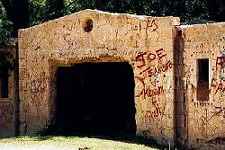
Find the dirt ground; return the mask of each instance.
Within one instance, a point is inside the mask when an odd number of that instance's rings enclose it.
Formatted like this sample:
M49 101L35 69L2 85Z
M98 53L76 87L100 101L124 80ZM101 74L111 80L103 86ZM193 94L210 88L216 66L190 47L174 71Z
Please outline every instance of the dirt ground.
M38 137L26 137L8 138L0 139L0 150L157 150L157 148L153 148L152 146L146 145L146 143L131 141L124 141L105 139L100 138L82 137L64 137L60 136L42 137L36 136Z

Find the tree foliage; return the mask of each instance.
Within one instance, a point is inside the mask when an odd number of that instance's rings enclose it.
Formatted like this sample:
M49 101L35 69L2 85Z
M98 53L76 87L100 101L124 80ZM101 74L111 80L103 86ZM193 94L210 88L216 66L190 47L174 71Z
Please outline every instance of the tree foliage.
M184 23L195 23L206 22L206 21L211 19L209 15L208 2L207 0L75 0L70 3L70 7L66 7L67 11L65 12L69 13L77 11L84 9L89 8L93 9L94 8L105 11L113 12L128 13L132 13L140 15L161 16L177 16L181 17L181 21ZM215 18L214 21L218 21Z
M3 46L7 45L8 41L11 36L11 34L13 30L13 26L12 22L8 19L6 10L1 1L0 2L0 48L5 47ZM0 50L0 75L5 74L3 73L8 73L9 68L10 69L13 69L14 63L13 57L9 51L4 51Z
M41 23L45 21L53 19L85 9L95 9L112 12L125 13L130 13L139 15L160 16L176 16L180 17L183 24L192 23L203 23L209 21L225 21L225 0L0 0L0 46L5 45L10 37L17 37L17 30L21 28L25 28L33 25ZM4 68L9 68L10 64L9 60L4 56L9 54L7 54L0 52L0 70Z
M225 0L31 0L31 3L34 3L42 1L43 2L39 5L39 9L42 9L41 13L36 13L32 16L42 16L42 18L38 17L43 21L44 20L52 19L75 12L85 9L95 9L112 12L127 13L131 13L140 15L161 16L176 16L181 17L181 21L186 24L189 23L200 23L208 21L225 21ZM37 5L33 8L37 10ZM43 5L47 5L44 8ZM45 19L42 19L44 15ZM33 10L32 6L30 9ZM49 14L53 13L53 15Z
M31 2L30 0L29 9L29 25L31 26L37 24L38 24L44 21L43 17L45 14L45 6L46 0L32 0Z
M7 41L11 34L12 30L12 22L8 20L6 13L6 11L1 2L0 3L0 45L4 45L8 42Z
M0 44L6 39L11 32L11 26L13 29L13 35L16 36L17 30L20 28L28 27L37 24L41 23L45 21L53 19L75 12L85 9L95 9L112 12L127 13L131 13L139 15L162 16L177 16L181 18L181 22L185 24L190 23L201 23L209 21L225 21L225 0L0 0L0 5L1 11L0 18L1 16L0 27ZM12 26L11 21L13 24Z

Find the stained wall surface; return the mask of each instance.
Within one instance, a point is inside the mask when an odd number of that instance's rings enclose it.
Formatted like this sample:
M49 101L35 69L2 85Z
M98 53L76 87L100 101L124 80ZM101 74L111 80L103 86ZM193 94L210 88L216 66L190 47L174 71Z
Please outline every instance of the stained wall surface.
M16 119L17 105L18 107L17 98L17 93L16 82L17 72L15 69L15 67L12 67L14 68L5 71L1 71L0 76L0 137L4 137L15 136L16 132L16 125L17 121ZM9 62L12 62L17 63L15 62L16 58L16 49L15 42L14 44L0 48L1 54L5 54L9 57L7 59L11 61ZM17 65L15 64L12 66Z
M20 120L21 124L20 129L22 134L30 134L35 133L44 129L50 124L55 110L54 103L56 91L56 83L55 73L58 66L68 66L84 62L93 62L97 63L106 62L127 62L132 66L135 78L135 98L137 134L149 137L153 137L159 141L164 143L173 142L174 134L174 81L173 76L174 70L173 59L174 25L179 25L179 19L174 17L158 17L138 16L123 14L113 14L90 10L86 10L67 16L36 26L26 29L19 30L19 76L20 102ZM88 23L93 24L93 29L91 30L92 25L88 26Z
M184 49L182 55L179 56L183 58L183 79L182 77L183 84L183 88L185 95L186 117L186 140L188 144L199 148L203 148L202 145L207 144L207 148L215 149L216 146L220 145L219 149L225 149L219 144L224 144L225 130L225 97L224 93L225 89L225 74L224 70L225 58L225 23L209 23L211 24L206 24L185 26L181 26L182 33L181 42L181 46L182 44ZM209 69L208 73L209 79L209 99L202 99L197 97L198 83L199 75L198 60L201 59L208 59L209 63ZM202 97L206 96L208 92L202 92ZM203 75L207 76L207 72Z

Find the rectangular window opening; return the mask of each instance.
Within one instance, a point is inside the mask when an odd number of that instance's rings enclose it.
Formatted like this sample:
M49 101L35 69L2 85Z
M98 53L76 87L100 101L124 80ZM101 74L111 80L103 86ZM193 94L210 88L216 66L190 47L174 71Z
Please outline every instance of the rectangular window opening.
M208 101L209 99L209 59L198 59L197 62L197 68L198 66L197 70L198 72L197 79L197 100L200 101Z
M2 73L0 76L0 98L8 98L8 73Z

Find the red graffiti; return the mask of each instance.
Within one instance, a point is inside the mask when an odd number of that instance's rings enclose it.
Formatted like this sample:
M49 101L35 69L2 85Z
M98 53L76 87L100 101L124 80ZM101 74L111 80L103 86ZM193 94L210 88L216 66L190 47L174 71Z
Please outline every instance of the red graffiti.
M158 68L154 66L149 67L145 69L141 72L139 73L140 75L144 74L149 77L150 77L158 73L166 72L168 70L172 68L172 64L170 60L166 63L167 64L162 65L159 67Z
M141 92L136 95L136 97L140 97L143 96L144 98L149 97L157 96L163 93L164 93L163 87L161 86L157 87L153 89L151 89L145 86L144 79L140 77L136 77L137 80L141 83L142 87Z
M150 111L146 111L144 115L144 121L147 123L149 123L155 120L161 116L162 116L162 112L158 106L157 107L155 106L154 110Z
M167 57L166 56L165 50L161 48L162 49L156 50L156 53L160 61L163 57Z
M130 30L139 31L137 30L141 31L141 29L149 30L150 32L154 32L158 30L159 27L157 23L157 20L153 19L149 19L145 21L146 25L145 26L141 24L143 23L139 22L139 24L134 24L131 18L127 18L127 24L129 25L130 29Z
M223 116L221 117L225 118L225 108L223 107L219 107L215 106L215 113L214 111L213 116Z
M138 74L142 75L144 74L145 76L150 77L158 73L166 72L168 70L172 68L172 62L169 60L167 60L167 54L166 54L164 49L161 48L161 49L156 50L155 53L149 52L139 52L135 60L136 60L136 64L137 68L142 69L140 73ZM155 66L147 66L147 63L150 63L158 59L159 65Z
M217 57L216 64L216 71L218 67L219 66L223 67L225 64L225 56L220 56L222 57Z
M147 31L150 27L151 31L152 32L153 32L157 30L158 28L158 26L155 20L147 20L147 25L146 27Z
M138 55L136 57L136 62L140 63L136 66L139 68L141 68L146 65L145 58L144 60L144 55L146 55L146 52L142 52L138 53Z
M219 91L224 92L225 90L225 85L221 82L220 82L217 87L216 90L215 94Z
M221 92L225 92L225 84L224 80L219 80L219 83L214 77L212 80L211 87L215 89L216 89L215 94L216 94L220 91Z
M149 52L139 52L137 56L136 57L136 62L138 63L137 66L138 68L142 68L142 67L146 66L146 62L150 62L149 63L155 60L156 60L157 57L159 61L162 62L162 59L165 58L166 58L167 54L166 54L164 49L161 48L161 49L156 50L155 53Z

